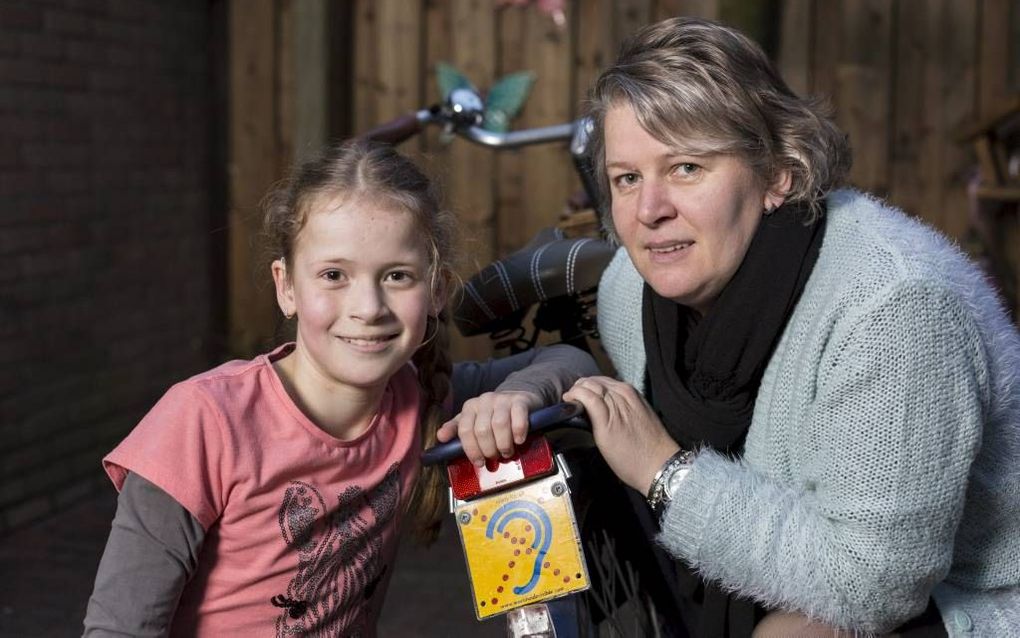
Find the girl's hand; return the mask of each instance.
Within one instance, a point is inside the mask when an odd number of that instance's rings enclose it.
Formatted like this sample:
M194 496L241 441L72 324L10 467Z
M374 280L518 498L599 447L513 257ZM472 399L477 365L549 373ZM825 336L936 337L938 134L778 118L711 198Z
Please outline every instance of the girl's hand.
M536 394L520 391L504 391L500 392L487 392L465 402L460 413L442 425L437 432L437 439L441 442L448 441L458 435L466 455L477 467L483 467L486 458L509 457L513 455L516 446L523 443L528 433L528 416L530 412L543 406L542 398Z
M596 445L614 473L625 483L642 494L646 494L656 473L680 447L670 436L653 410L633 386L607 377L580 378L562 399L579 403L584 407L591 422Z

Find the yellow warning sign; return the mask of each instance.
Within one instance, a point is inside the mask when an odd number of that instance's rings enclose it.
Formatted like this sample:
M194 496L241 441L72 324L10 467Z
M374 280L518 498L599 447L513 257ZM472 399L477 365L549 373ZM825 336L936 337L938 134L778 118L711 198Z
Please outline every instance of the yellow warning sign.
M477 618L482 619L526 605L544 601L587 589L589 585L588 576L573 510L565 483L561 475L554 475L518 488L462 504L455 511L469 571Z

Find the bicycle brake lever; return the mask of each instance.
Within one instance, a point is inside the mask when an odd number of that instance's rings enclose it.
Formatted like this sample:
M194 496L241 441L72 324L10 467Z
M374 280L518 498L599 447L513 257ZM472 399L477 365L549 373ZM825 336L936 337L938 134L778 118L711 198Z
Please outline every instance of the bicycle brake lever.
M563 402L534 411L529 416L529 433L539 433L562 428L572 427L587 430L591 429L590 423L587 419L583 407L575 403ZM458 438L432 447L422 453L421 461L424 466L434 465L442 462L447 463L464 455L463 448Z

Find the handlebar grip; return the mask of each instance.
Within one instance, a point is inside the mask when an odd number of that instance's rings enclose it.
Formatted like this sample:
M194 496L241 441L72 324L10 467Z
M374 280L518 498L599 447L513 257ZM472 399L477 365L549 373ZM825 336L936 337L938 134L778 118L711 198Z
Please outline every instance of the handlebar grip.
M590 430L591 426L585 414L583 407L574 403L563 402L537 410L529 415L529 433L537 433L557 429L571 427ZM459 439L454 439L445 443L439 444L424 451L421 457L422 464L426 466L449 462L464 455L463 448Z
M408 139L421 131L422 124L416 113L409 113L397 117L390 121L368 130L356 137L360 139L375 141L392 144L397 144Z

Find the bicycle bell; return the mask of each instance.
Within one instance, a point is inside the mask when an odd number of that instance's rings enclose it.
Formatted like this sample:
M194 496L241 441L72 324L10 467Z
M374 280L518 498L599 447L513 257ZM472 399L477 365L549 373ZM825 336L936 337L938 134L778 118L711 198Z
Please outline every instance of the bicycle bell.
M483 120L484 104L481 98L473 89L462 87L451 91L447 101L447 106L452 120L457 127L480 126Z

